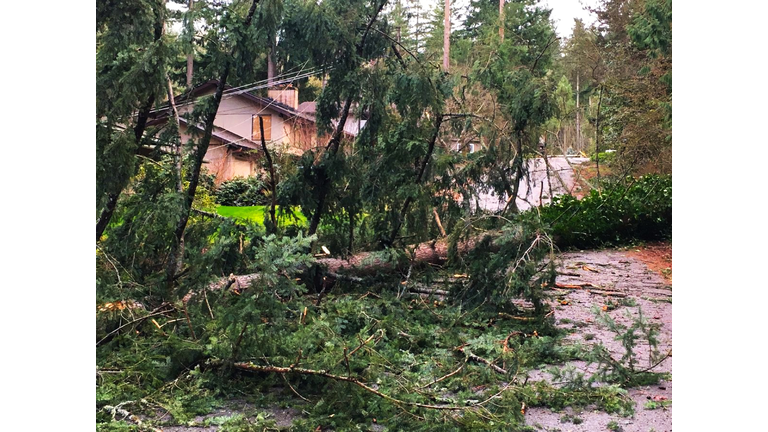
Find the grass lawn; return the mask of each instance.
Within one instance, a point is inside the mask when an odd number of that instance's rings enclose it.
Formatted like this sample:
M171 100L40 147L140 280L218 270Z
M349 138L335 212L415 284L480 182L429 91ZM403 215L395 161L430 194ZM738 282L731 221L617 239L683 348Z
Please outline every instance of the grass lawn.
M244 220L248 220L263 225L265 217L268 217L268 206L245 206L241 207L233 206L218 206L215 211L221 216ZM306 226L307 221L306 217L302 214L299 207L294 207L292 210L298 219L293 219L289 216L280 217L279 205L276 209L278 224L283 226L288 225L293 225Z

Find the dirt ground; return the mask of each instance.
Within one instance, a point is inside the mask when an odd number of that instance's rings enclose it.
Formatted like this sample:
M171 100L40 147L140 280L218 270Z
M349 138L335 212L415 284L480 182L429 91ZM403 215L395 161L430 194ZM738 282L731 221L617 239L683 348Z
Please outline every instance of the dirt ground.
M619 306L607 312L617 322L627 325L638 315L638 305L642 310L643 316L651 322L659 325L659 351L670 355L651 371L672 373L672 324L671 243L658 243L624 250L609 250L566 253L562 255L557 282L564 285L592 284L597 287L586 287L582 289L563 289L555 307L555 317L559 326L566 328L578 326L579 330L570 336L583 343L600 341L613 353L615 358L619 358L624 352L619 342L613 340L613 334L595 322L592 307L596 305L600 307L633 301L637 306ZM554 412L546 408L531 408L526 414L526 423L541 431L592 431L609 430L609 423L615 430L652 432L672 431L672 379L653 385L629 389L628 394L635 403L635 415L629 418L594 410ZM549 374L534 370L530 375L532 379L550 379ZM649 346L638 344L638 351L643 359L648 359ZM570 362L578 369L590 373L583 362Z

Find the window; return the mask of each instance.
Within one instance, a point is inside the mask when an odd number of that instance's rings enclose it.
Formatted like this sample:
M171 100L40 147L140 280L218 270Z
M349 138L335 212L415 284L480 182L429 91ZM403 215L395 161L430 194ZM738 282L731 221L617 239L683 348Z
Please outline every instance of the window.
M459 152L461 151L461 143L456 143L455 148L456 151Z
M475 151L475 145L472 143L470 143L469 146L469 153L474 153Z
M252 140L257 141L261 141L261 135L260 130L259 117L263 118L264 137L265 141L271 141L271 115L253 115Z

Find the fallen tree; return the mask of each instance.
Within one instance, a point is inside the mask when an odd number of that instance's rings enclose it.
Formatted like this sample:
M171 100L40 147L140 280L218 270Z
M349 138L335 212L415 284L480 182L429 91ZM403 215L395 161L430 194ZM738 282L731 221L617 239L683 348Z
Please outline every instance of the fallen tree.
M328 257L316 259L317 268L321 270L318 275L333 283L337 280L360 282L362 277L375 275L380 273L406 269L410 266L437 265L443 264L448 260L450 239L444 238L406 247L405 251L409 258L406 262L396 262L391 259L392 255L383 251L363 252L353 255L346 259ZM211 283L208 288L214 290L234 288L238 290L247 288L254 281L259 279L259 273L241 275L231 275ZM486 238L495 239L499 236L501 232L489 232L456 243L456 249L459 254L465 255ZM185 301L190 299L192 292L185 297Z

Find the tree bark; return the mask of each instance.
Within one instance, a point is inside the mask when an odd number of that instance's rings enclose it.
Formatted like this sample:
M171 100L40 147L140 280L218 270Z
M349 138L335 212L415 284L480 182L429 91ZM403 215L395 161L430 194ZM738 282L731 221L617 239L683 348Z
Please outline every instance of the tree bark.
M503 42L504 38L504 0L499 0L499 17L500 22L499 27L499 31L500 41Z
M273 161L266 145L264 131L262 116L259 116L259 123L262 151L263 149L268 164L270 176L270 181L269 185L271 197L270 212L270 219L275 230L277 229L277 225L275 212L276 206L276 188L277 180L275 174Z
M576 146L579 152L583 150L581 134L580 119L580 90L579 75L577 71L576 96Z
M166 73L170 114L174 120L176 129L176 134L174 137L174 154L176 169L177 182L176 186L178 194L183 194L183 188L182 167L183 161L182 146L180 134L180 121L174 98L172 84L172 82ZM177 274L181 271L182 258L184 253L184 236L182 234L176 254L176 260L177 266L175 270Z
M450 0L445 0L444 23L444 42L443 65L443 70L447 73L449 70L449 63L450 41L451 24L450 21Z
M601 84L596 117L595 143L595 155L597 174L597 180L599 184L600 179L599 158L599 143L600 131L599 127L600 117L600 111L603 93L604 85Z
M522 132L517 130L516 143L516 153L514 161L515 177L511 199L511 209L514 214L519 212L516 202L519 191L519 187L523 174L522 166L524 161L523 159Z
M194 40L192 40L191 43L190 53L187 54L186 75L186 84L189 90L192 86L193 75L194 55ZM190 19L187 24L189 27L189 32L193 34L194 32L194 20ZM188 6L190 13L194 4L194 0L189 0Z
M398 265L388 259L389 255L381 252L360 252L345 259L337 258L322 258L317 260L317 264L324 268L325 274L332 279L357 280L357 277L372 276L385 272L390 272L398 269ZM449 238L443 238L438 240L431 241L409 246L407 250L414 250L407 267L411 265L415 266L431 264L443 264L448 260ZM220 279L209 286L211 290L225 289L233 285L242 288L248 287L250 283L257 279L261 276L256 273L229 277ZM497 238L501 232L490 231L458 243L457 250L459 254L465 254L471 251L486 237ZM497 250L496 246L491 243L491 250Z

